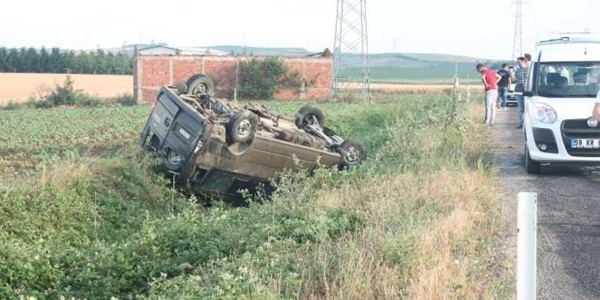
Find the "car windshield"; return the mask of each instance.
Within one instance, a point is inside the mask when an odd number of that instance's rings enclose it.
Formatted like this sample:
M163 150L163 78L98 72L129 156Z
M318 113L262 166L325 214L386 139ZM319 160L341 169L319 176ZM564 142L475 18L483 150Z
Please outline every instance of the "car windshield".
M577 97L596 97L599 88L600 80L600 62L546 62L539 63L537 83L537 91L540 96L549 97L562 97L566 98Z

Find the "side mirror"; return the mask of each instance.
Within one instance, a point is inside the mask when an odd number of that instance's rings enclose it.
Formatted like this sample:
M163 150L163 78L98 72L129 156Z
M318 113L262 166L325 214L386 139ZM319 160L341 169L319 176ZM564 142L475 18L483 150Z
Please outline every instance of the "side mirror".
M523 91L523 96L526 97L531 97L533 96L533 92L529 91L525 91L524 93Z

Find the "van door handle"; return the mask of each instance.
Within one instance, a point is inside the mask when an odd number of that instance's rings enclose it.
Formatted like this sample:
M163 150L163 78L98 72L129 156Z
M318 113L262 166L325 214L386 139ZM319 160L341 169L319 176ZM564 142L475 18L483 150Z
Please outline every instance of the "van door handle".
M167 127L169 127L171 122L172 121L168 118L166 118L164 122L164 125Z

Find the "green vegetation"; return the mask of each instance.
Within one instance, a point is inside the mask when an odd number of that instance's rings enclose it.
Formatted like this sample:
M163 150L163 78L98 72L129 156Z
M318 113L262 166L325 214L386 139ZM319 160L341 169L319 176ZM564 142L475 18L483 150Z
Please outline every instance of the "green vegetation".
M374 97L373 103L318 104L326 114L328 124L342 135L363 140L371 155L366 164L346 172L323 169L311 176L301 173L287 175L271 201L260 205L252 200L247 207L235 208L219 202L208 208L200 207L171 188L168 180L153 172L157 161L141 152L135 141L149 110L149 106L0 111L0 126L8 133L0 137L0 298L79 299L320 299L502 299L507 297L510 269L497 245L506 228L495 191L495 178L486 162L487 140L484 127L478 124L480 104L453 103L447 95L404 96L400 102L395 96ZM275 110L292 115L304 102L271 102Z
M251 60L241 62L240 67L240 77L239 96L244 99L274 99L275 89L293 86L299 87L300 81L300 77L298 72L290 72L287 66L277 57L269 57L262 59L252 58Z
M408 83L412 83L451 84L455 71L462 82L473 82L477 81L478 75L474 70L473 66L462 65L456 70L454 66L418 67L405 67L383 66L374 66L370 68L371 82ZM360 69L346 69L341 71L341 76L351 76L354 74L359 74Z
M89 74L123 74L131 75L133 70L130 56L125 53L117 53L119 54L107 53L101 49L94 51L82 51L76 52L72 50L64 50L57 48L48 49L44 47L40 49L32 48L12 48L0 47L0 72L33 73L66 73Z

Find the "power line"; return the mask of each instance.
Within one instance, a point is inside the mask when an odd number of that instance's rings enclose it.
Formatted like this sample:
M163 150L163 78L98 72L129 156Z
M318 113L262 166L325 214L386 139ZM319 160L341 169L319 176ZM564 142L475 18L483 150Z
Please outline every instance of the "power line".
M514 29L513 48L512 57L515 61L517 57L521 56L523 51L522 46L522 4L523 4L522 0L515 0L515 20Z
M367 29L366 0L337 0L336 24L334 47L334 57L332 77L332 88L334 92L347 88L358 88L366 93L370 92L370 71L368 55L368 38Z

